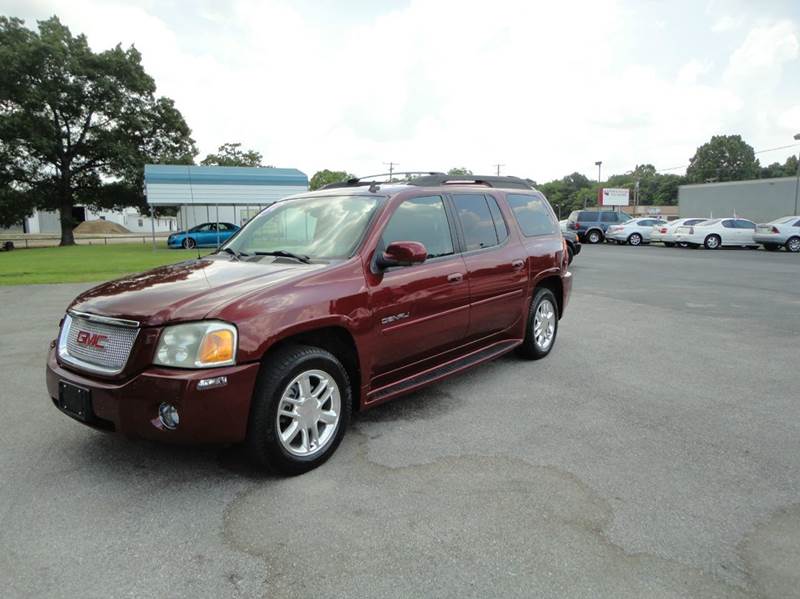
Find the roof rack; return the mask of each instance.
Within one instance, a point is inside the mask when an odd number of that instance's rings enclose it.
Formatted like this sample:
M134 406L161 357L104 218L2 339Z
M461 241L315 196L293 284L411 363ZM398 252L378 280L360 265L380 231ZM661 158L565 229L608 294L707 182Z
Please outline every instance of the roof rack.
M328 184L322 187L322 189L342 188L346 187L401 183L410 183L414 178L436 176L445 176L445 174L437 171L395 171L390 173L383 173L349 179ZM376 179L388 176L388 180L382 181L377 181Z
M498 176L448 175L442 172L428 171L405 171L401 172L385 173L366 176L328 184L321 189L328 189L370 185L370 190L374 191L378 185L398 183L424 187L447 185L480 185L498 188L535 189L531 181L512 176ZM390 177L385 181L376 181L381 177Z
M482 185L487 187L525 189L534 189L533 184L527 180L512 176L499 176L467 175L452 176L441 174L419 177L409 181L409 184L417 186L463 185Z

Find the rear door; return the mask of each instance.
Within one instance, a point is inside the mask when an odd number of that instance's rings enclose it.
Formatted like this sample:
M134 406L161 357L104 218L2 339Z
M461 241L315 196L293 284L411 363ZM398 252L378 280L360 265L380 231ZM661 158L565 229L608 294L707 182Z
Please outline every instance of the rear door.
M454 224L441 195L410 197L398 205L384 229L376 252L381 252L390 243L396 241L416 241L425 245L429 258L422 264L404 267L392 267L369 278L371 303L377 334L381 337L373 346L373 372L375 385L379 387L409 375L405 368L462 344L467 331L469 319L469 290L465 263L458 251Z
M746 219L737 219L735 223L739 234L739 242L743 245L755 245L753 237L756 228L756 224Z
M473 193L451 194L460 230L464 259L469 277L470 297L470 322L467 335L470 340L499 333L517 324L521 317L527 278L527 271L524 250L520 243L510 238L508 226L495 197L491 194Z

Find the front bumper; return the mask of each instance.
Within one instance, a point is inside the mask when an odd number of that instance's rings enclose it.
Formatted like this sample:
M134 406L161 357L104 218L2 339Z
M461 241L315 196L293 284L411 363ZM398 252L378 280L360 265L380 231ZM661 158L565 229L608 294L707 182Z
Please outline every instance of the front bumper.
M58 362L52 348L48 357L46 373L47 389L54 404L58 408L59 383L63 381L90 390L92 411L87 421L80 422L99 429L117 431L129 437L180 443L233 443L245 440L252 396L260 364L254 363L203 370L183 370L152 367L129 379L122 381L101 380L65 369ZM175 405L180 415L180 423L175 430L164 429L158 418L158 408L163 401ZM197 384L200 379L227 376L227 385L198 391Z

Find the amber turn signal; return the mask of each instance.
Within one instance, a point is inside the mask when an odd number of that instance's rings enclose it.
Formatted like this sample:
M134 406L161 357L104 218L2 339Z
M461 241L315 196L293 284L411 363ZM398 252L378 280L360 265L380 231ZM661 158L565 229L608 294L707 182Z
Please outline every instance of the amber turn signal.
M234 357L235 345L234 335L232 331L228 330L215 330L206 334L202 341L198 354L198 361L204 364L211 364L232 361Z

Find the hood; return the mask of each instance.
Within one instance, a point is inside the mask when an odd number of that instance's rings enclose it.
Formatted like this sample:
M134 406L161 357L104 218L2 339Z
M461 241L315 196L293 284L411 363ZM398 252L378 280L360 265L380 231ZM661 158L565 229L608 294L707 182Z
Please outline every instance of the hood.
M278 287L288 281L303 277L326 267L325 264L296 264L279 261L269 262L269 257L256 262L238 261L222 257L208 257L167 266L108 282L81 294L70 304L70 309L105 316L139 321L145 326L158 326L169 322L199 320L213 311L254 292Z

